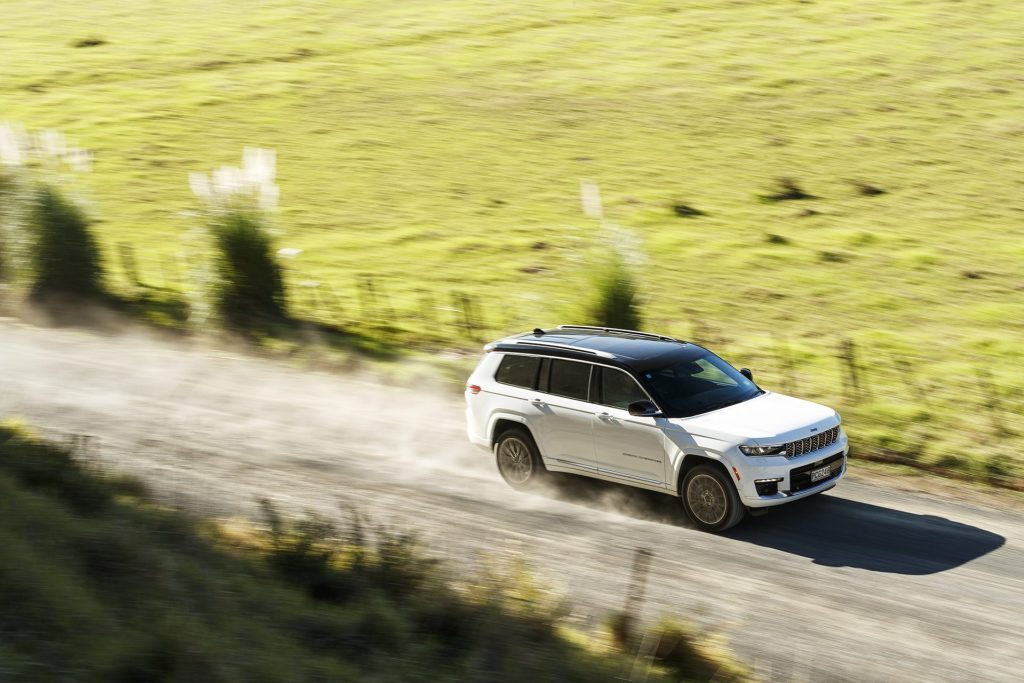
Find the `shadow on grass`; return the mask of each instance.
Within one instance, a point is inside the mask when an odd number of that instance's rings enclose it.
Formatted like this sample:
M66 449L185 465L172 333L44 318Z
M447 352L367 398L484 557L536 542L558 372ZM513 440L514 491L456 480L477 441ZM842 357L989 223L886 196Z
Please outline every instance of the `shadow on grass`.
M83 298L64 296L50 296L32 299L20 312L33 323L51 327L80 327L107 333L123 330L128 325L137 323L154 330L176 336L189 336L198 330L190 323L191 309L188 299L176 290L140 284L133 295L106 294L98 298ZM397 331L385 324L370 326L346 327L294 317L276 318L254 316L232 325L222 324L217 330L260 351L280 351L286 354L317 348L337 353L349 360L354 356L377 360L394 360L400 357L406 345L399 344Z
M34 323L52 327L83 327L102 332L110 332L123 329L126 324L139 323L166 332L178 334L186 333L190 310L187 300L177 291L152 286L140 285L132 297L106 293L91 297L84 297L65 294L49 294L30 297L21 309L22 314Z
M263 340L268 338L300 347L320 346L335 352L360 355L377 360L395 360L401 356L404 348L397 340L396 331L386 326L380 326L373 329L362 329L343 327L322 322L296 318L289 318L281 321L267 321L261 326L256 325L247 329L234 329L242 336L257 342L260 335L266 335Z
M762 516L749 517L736 527L724 533L725 537L809 558L816 564L833 567L850 567L878 572L911 575L928 575L950 570L993 552L1005 544L1005 538L980 528L932 515L922 515L845 498L831 493L773 508ZM555 475L546 495L567 502L616 512L639 519L692 528L676 498L664 494L572 475Z

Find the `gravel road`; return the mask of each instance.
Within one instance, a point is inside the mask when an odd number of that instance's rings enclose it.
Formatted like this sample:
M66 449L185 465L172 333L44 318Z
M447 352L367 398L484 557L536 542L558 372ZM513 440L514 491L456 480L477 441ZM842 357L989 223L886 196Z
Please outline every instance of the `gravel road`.
M268 497L284 509L338 517L353 506L376 521L419 531L434 553L457 566L474 564L483 552L527 557L538 576L566 595L574 606L571 618L588 627L622 605L636 548L654 552L643 612L651 620L662 614L684 617L725 638L729 647L767 681L1020 681L1024 673L1024 510L1007 498L901 490L858 471L854 457L851 477L829 493L747 521L724 536L708 536L685 525L671 497L565 476L542 494L514 493L501 482L489 457L464 441L462 399L422 380L417 387L385 386L366 377L329 375L192 344L155 339L137 333L109 336L70 330L42 330L0 320L0 416L16 415L52 435L79 433L94 437L93 455L102 465L143 475L167 500L213 515L251 514L257 498Z

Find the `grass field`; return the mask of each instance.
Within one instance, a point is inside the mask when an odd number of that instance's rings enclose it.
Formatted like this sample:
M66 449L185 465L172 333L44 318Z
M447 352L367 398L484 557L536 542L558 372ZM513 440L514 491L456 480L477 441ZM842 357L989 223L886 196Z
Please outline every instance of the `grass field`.
M355 318L387 318L401 345L425 340L464 347L453 292L474 296L488 335L571 318L586 296L586 263L601 246L600 228L579 209L580 180L599 183L607 221L633 229L646 256L639 278L649 328L709 343L735 364L752 367L766 385L841 406L858 452L1016 485L1024 431L1024 268L1024 15L1016 2L953 3L936 0L797 2L616 2L421 0L415 3L327 2L158 2L98 0L58 14L44 1L9 0L0 26L2 115L33 129L55 127L95 153L94 170L79 181L94 209L111 268L118 272L117 243L134 244L144 281L187 289L183 269L166 263L207 250L186 173L236 163L245 144L276 149L281 197L279 246L304 250L286 265L298 311L344 324ZM853 339L860 392L842 389L848 366L837 351L844 338ZM373 276L382 304L360 311L355 285L360 275ZM318 281L336 292L342 308L313 303L300 281ZM769 201L779 178L791 178L811 199ZM704 215L678 217L674 204L693 206Z

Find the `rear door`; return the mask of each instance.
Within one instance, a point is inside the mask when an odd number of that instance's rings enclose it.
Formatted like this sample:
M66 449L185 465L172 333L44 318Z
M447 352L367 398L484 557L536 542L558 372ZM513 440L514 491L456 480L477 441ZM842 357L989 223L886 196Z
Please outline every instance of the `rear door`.
M588 362L551 358L544 361L537 393L531 400L528 422L538 426L534 432L544 458L555 465L570 466L585 470L596 471L597 467L593 438L593 425L595 406L588 402L591 372L594 366Z
M598 466L601 473L653 485L663 485L666 480L666 441L660 423L664 418L630 416L627 406L634 401L650 400L647 394L627 372L611 367L596 368L592 399L596 405L593 426L593 436Z

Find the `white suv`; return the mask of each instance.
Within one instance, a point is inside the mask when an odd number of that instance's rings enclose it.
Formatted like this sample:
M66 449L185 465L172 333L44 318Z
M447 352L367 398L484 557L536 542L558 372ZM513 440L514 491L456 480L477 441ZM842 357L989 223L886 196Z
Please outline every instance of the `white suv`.
M750 370L738 370L702 346L668 337L634 331L582 326L562 326L506 338L485 346L486 354L466 386L468 436L472 442L495 454L499 473L514 488L528 488L550 471L571 472L679 496L684 508L698 528L720 532L738 523L748 510L783 504L831 489L845 473L849 445L837 412L824 406L764 390L754 384Z

